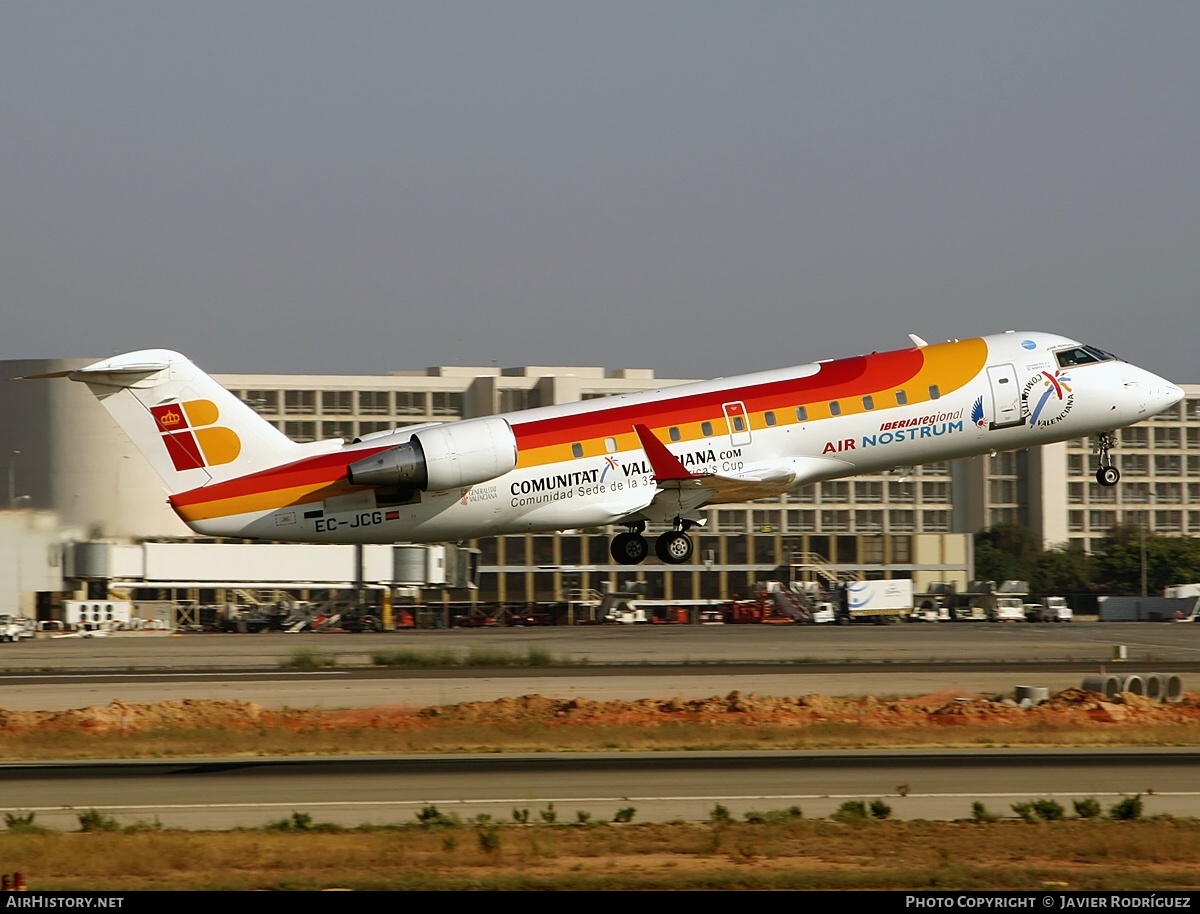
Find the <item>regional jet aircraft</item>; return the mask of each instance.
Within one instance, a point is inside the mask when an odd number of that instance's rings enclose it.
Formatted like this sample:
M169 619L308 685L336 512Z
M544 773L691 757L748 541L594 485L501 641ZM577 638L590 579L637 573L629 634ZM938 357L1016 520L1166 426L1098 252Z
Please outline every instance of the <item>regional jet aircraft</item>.
M172 508L191 529L203 535L321 543L444 542L496 535L611 525L626 528L611 540L611 555L620 564L637 564L648 556L647 525L666 527L655 541L655 552L664 563L684 564L694 549L687 530L702 523L705 506L774 496L815 482L1088 436L1096 440L1097 482L1112 487L1120 476L1109 455L1116 430L1155 415L1183 398L1180 387L1097 348L1052 333L1012 332L929 345L914 335L912 347L644 392L364 435L351 441L293 442L183 356L170 350L146 350L120 355L60 375L86 384L164 479Z

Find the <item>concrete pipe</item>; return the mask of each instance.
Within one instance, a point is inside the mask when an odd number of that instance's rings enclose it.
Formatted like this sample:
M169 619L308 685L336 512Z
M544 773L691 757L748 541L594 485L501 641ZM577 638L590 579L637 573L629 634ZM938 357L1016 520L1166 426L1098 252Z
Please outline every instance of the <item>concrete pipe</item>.
M1103 694L1106 699L1111 700L1121 691L1121 682L1118 676L1109 674L1107 675L1090 675L1085 677L1082 684L1083 689Z
M1158 674L1161 678L1163 682L1162 695L1162 701L1169 702L1180 702L1183 698L1183 690L1181 677L1176 674Z
M1014 698L1017 704L1023 707L1037 705L1048 700L1049 696L1049 691L1048 687L1039 687L1023 685L1019 685L1015 687Z
M1151 700L1158 702L1163 701L1164 678L1163 674L1155 673L1148 673L1143 676L1145 683L1145 697Z
M1145 679L1140 675L1134 674L1125 677L1121 691L1140 696L1146 696L1146 684Z

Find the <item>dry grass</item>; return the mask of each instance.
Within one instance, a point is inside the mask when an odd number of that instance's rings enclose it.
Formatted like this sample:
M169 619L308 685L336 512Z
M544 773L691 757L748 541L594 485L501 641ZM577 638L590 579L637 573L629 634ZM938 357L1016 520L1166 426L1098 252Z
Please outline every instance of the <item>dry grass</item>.
M1200 823L1190 820L1119 822L1074 820L1054 823L870 822L858 826L803 820L780 825L712 824L563 826L466 825L342 831L192 833L164 831L123 834L0 834L0 856L7 870L23 871L31 889L116 891L151 889L230 890L259 889L631 889L1063 889L1067 890L1200 889Z

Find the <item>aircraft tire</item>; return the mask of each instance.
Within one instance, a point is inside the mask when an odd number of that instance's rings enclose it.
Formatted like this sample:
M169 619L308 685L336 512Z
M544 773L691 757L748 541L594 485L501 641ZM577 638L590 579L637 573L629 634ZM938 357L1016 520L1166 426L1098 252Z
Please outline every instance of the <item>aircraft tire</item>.
M649 550L647 542L639 533L627 532L614 536L610 544L610 554L618 564L627 565L635 565L640 563L647 557Z
M656 541L655 548L657 556L665 563L678 565L687 562L692 556L694 547L691 538L685 533L678 531L670 531L659 536Z
M1120 472L1115 466L1102 466L1096 472L1096 480L1101 486L1108 487L1116 486L1120 478Z

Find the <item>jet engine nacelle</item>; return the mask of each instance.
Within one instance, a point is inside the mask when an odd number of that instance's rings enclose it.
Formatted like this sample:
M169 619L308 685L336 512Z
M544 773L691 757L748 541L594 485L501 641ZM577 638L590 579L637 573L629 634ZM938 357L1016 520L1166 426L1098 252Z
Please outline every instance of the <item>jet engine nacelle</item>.
M485 417L436 426L415 432L409 441L349 465L347 471L349 482L354 485L405 489L442 490L477 484L497 477L515 468L517 457L516 440L509 423L500 417Z

